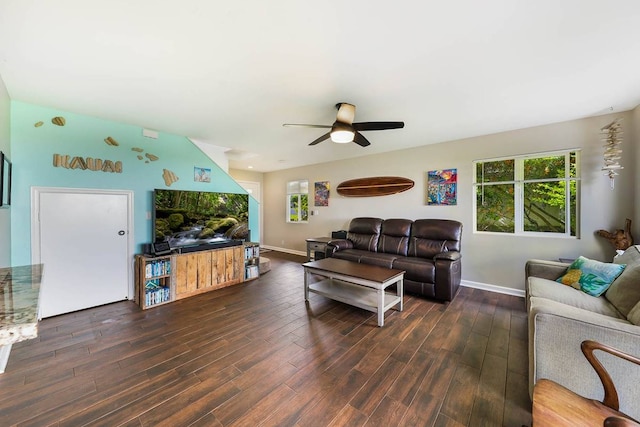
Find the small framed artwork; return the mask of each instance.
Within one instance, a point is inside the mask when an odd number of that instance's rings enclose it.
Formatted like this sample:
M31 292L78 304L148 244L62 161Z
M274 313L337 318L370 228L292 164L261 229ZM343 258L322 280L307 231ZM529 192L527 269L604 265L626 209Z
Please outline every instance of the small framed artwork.
M211 182L211 168L194 167L194 181L197 182Z
M10 206L11 200L11 183L12 167L11 163L4 153L0 150L0 207Z
M445 169L441 170L427 171L427 205L432 205L441 206L445 205L449 206L457 204L457 169Z
M314 182L314 206L324 207L329 206L330 186L329 181L323 181L319 182Z

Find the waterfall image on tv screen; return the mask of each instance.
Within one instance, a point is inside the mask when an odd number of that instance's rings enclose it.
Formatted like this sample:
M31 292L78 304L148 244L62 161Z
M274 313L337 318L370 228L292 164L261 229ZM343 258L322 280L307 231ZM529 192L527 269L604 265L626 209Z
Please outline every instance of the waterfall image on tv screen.
M228 241L232 239L246 240L248 235L248 194L242 194L155 189L154 194L154 238L156 242L167 241L171 248Z

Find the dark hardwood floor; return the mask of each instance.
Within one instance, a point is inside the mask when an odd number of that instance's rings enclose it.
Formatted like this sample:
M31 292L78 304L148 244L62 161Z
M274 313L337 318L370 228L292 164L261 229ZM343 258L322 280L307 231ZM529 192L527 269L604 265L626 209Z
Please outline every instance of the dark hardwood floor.
M387 311L384 328L377 327L375 314L314 295L308 306L304 303L302 257L268 251L272 269L257 280L144 311L131 302L121 302L43 320L39 327L39 338L14 345L5 374L0 375L0 426L59 426L367 426L518 426L532 422L527 388L527 339L524 300L465 287L449 305L407 295L404 312Z

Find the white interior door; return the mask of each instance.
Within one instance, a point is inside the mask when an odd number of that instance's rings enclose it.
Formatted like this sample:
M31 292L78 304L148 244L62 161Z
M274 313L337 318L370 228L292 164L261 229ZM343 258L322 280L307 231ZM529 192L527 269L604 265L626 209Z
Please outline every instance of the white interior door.
M126 299L129 297L129 242L131 193L71 190L65 191L37 191L35 198L39 245L36 249L34 262L42 263L44 267L40 301L40 317L44 318Z

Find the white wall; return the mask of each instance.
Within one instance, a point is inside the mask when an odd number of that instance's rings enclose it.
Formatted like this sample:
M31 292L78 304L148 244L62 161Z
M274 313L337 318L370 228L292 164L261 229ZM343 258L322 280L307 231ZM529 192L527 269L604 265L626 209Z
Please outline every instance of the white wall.
M625 163L633 172L631 176L635 177L635 182L632 188L634 192L634 209L633 218L635 225L635 230L640 230L640 185L634 185L640 181L640 105L632 111L632 121L628 127L631 132L628 147L635 152L633 156L628 157L633 160ZM635 243L640 245L640 234L635 234ZM622 146L623 150L627 147Z
M464 224L462 245L463 261L463 281L514 288L520 290L524 289L524 265L527 259L534 258L552 259L585 256L603 260L612 258L614 251L610 244L593 233L597 230L623 228L626 217L633 218L635 189L632 171L635 154L632 141L622 145L626 155L622 162L625 168L616 182L615 190L610 190L609 180L601 173L603 148L600 139L600 128L617 117L623 117L625 136L638 119L638 113L627 112L618 114L585 119L513 131L342 161L274 172L264 173L264 245L299 252L305 252L305 238L330 235L331 230L346 229L351 218L358 216L372 216L384 218L445 218L459 220ZM570 148L582 148L582 168L581 239L518 237L507 235L474 234L472 227L472 160L524 154ZM308 224L286 224L285 219L285 188L287 180L308 179L312 188L314 181L330 181L333 190L341 182L349 179L384 175L402 176L414 180L416 184L410 191L390 196L363 198L345 198L332 191L328 207L309 207L320 212L310 218ZM426 171L446 168L458 168L458 205L446 207L425 206ZM634 221L634 229L638 230L639 222Z
M189 137L190 140L225 172L229 173L228 159L225 152L229 150L228 148L216 146L203 141L197 140Z
M229 169L229 175L240 184L244 186L244 183L255 183L260 190L258 194L249 193L252 197L256 198L259 204L260 226L260 234L255 236L253 231L251 238L254 242L263 242L264 234L264 212L263 208L264 190L264 182L263 184L264 174L260 172L255 172L250 170L236 169Z
M264 182L264 174L260 172L256 172L248 170L236 169L230 169L228 173L237 181L259 182L262 186Z
M10 142L10 98L1 76L0 77L0 150L11 159ZM0 208L0 267L6 267L11 265L10 246L11 248L11 208Z

